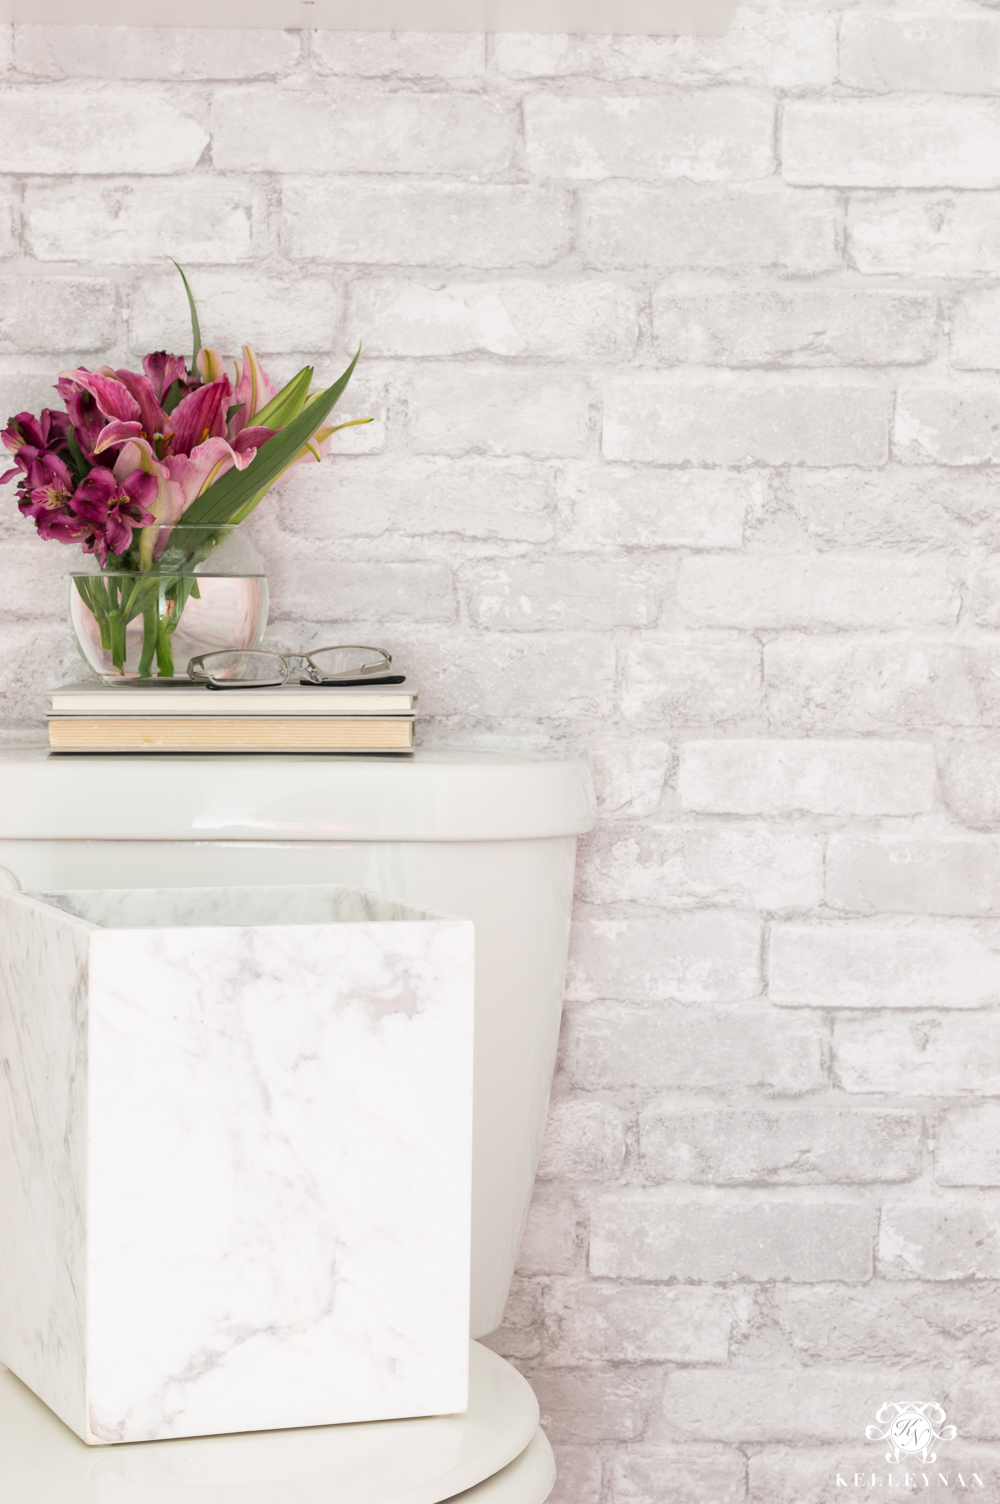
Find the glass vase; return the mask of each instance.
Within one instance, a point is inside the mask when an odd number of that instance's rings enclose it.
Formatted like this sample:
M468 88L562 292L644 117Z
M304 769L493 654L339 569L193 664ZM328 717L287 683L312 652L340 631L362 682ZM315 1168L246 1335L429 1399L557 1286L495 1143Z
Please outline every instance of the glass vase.
M181 524L162 530L148 567L135 571L111 559L103 569L94 555L83 554L69 581L69 617L80 652L90 667L104 678L185 678L189 658L209 650L258 647L267 625L268 589L263 564L250 538L236 526L186 527Z

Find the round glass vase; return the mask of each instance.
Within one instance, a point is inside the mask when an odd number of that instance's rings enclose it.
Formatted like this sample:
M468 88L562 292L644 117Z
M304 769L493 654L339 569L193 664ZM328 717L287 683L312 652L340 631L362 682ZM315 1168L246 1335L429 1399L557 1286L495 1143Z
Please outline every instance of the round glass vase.
M69 614L77 645L86 662L101 678L184 678L189 658L210 650L258 647L268 622L268 588L263 564L250 538L236 526L186 527L181 524L162 530L147 567L133 567L132 560L112 559L102 569L94 555L83 554L69 581Z

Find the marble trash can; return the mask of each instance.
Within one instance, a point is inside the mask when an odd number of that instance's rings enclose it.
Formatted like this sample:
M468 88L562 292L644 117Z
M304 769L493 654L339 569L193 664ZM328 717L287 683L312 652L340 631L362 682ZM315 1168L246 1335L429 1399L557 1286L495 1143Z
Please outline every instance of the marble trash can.
M0 895L0 1357L84 1442L99 1444L462 1412L467 1404L472 1104L473 925L341 887L309 887L75 891Z

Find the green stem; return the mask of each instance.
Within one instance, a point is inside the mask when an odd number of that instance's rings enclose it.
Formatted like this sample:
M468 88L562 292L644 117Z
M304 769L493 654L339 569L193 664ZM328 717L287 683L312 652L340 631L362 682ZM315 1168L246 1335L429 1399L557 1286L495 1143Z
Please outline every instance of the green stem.
M158 676L172 678L174 674L174 668L171 637L172 633L172 627L169 619L165 614L158 619L156 643L157 665Z
M158 633L158 616L156 602L151 602L145 606L142 613L143 619L143 637L142 650L138 670L139 677L144 678L151 677L154 655L157 649Z
M124 613L119 608L112 610L110 617L110 643L113 667L123 676L125 671L126 647L126 621Z

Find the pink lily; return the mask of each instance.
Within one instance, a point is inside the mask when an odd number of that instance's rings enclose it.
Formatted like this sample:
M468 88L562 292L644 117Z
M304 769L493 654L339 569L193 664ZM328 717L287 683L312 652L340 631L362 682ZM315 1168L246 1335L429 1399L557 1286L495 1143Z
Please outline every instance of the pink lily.
M236 385L232 402L239 405L228 427L230 439L250 422L273 398L277 391L275 384L260 365L251 346L243 345L243 362L236 361Z
M228 379L224 361L218 350L208 347L203 347L199 350L196 360L196 366L203 383L209 384L224 378Z
M196 384L190 377L183 359L161 351L146 355L142 360L143 369L153 389L157 401L162 404L174 382L178 381L184 386L191 388Z
M226 432L225 414L232 400L232 386L227 375L188 394L166 420L162 432L172 454L189 454L196 445L211 437L224 437Z

